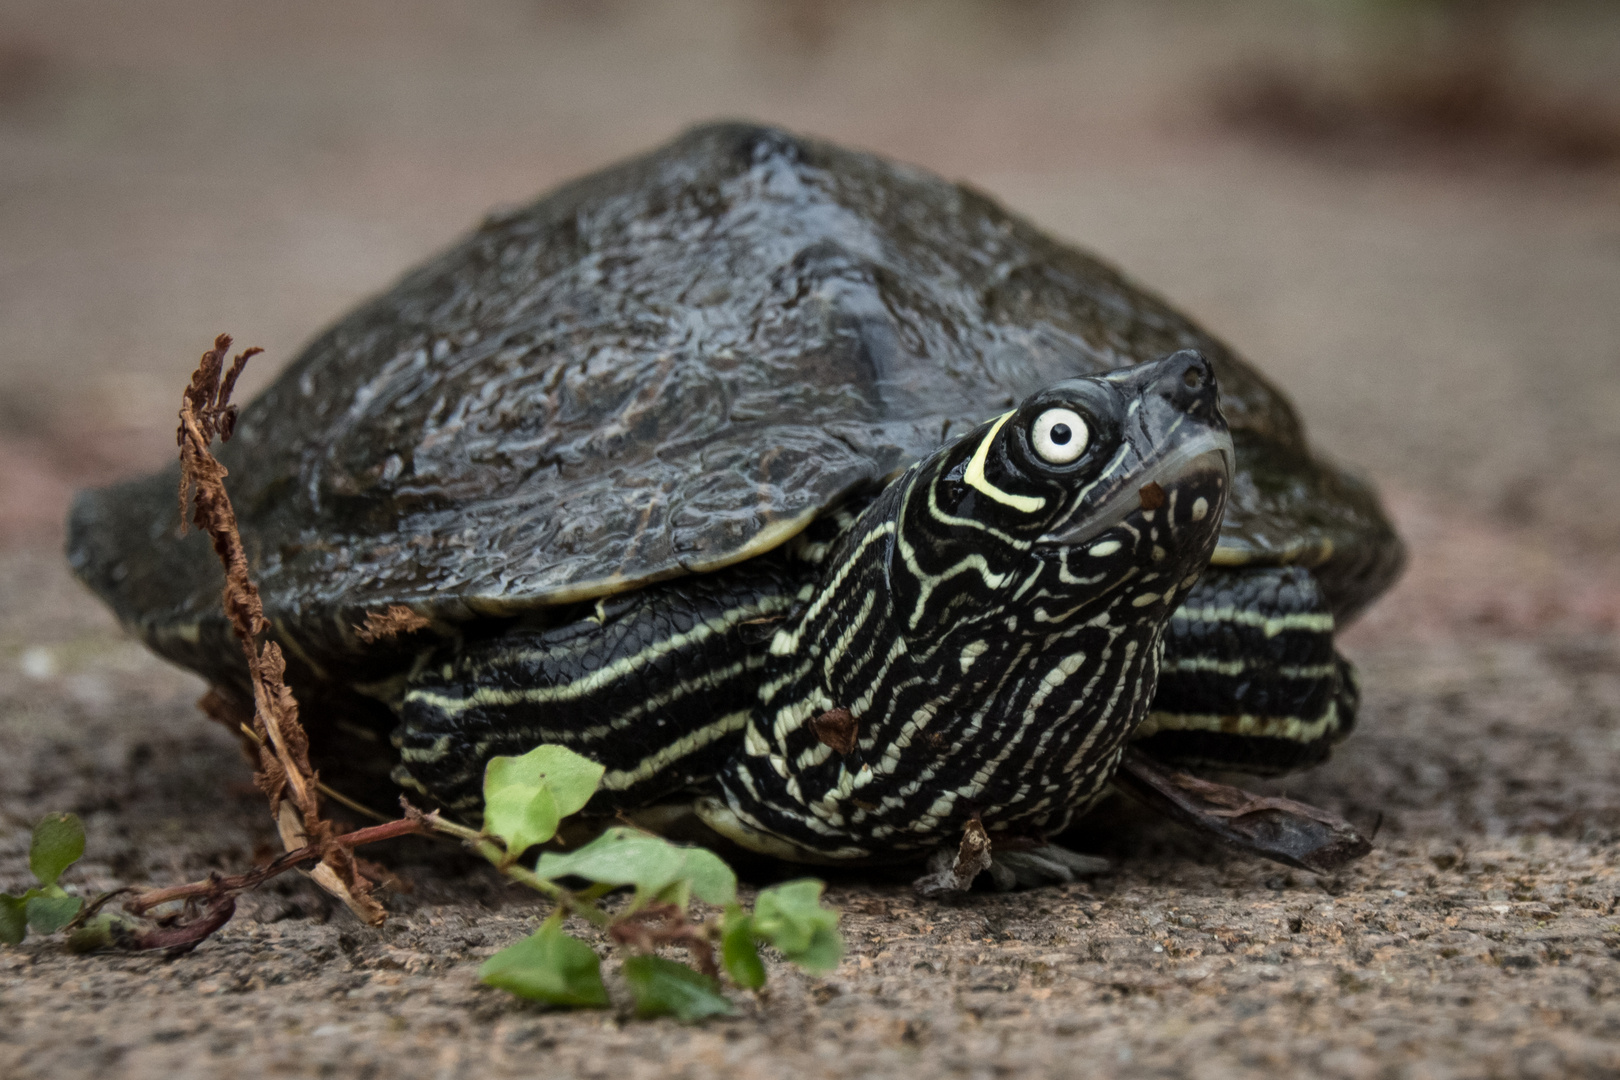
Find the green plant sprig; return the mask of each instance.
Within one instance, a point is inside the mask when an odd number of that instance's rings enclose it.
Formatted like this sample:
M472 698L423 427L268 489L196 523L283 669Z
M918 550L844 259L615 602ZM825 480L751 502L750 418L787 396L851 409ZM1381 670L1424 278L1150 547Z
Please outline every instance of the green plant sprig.
M18 896L0 893L0 942L11 945L21 944L30 929L39 934L51 934L63 929L77 917L83 905L82 899L69 893L58 884L60 876L84 854L85 834L81 820L75 814L47 814L32 831L29 858L30 869L39 884Z
M618 825L574 852L544 851L532 870L517 862L531 847L553 840L562 819L583 809L600 784L604 768L564 747L544 745L520 757L492 759L486 771L484 829L479 831L434 819L434 830L456 837L510 878L556 901L558 907L533 935L493 955L479 970L482 981L531 1000L568 1007L600 1007L610 1004L595 950L562 930L565 917L577 914L601 930L626 954L621 970L639 1017L670 1015L688 1022L733 1011L721 988L721 973L741 989L759 990L767 977L758 947L768 944L801 968L816 972L834 969L844 952L836 911L821 904L822 882L806 879L762 890L751 913L738 902L736 876L721 859L705 849L683 847L636 829ZM608 892L627 887L634 889L628 905L610 914L597 904ZM718 916L696 924L690 917L693 898L722 910ZM659 947L684 946L694 964L685 964L657 955ZM563 877L591 881L589 888L574 893L558 883Z
M480 967L480 980L521 997L560 1007L605 1007L611 1005L596 949L563 931L566 918L577 915L600 931L623 956L622 974L638 1017L670 1015L686 1023L734 1011L721 980L747 990L760 990L767 977L759 947L768 946L808 972L834 969L844 953L837 912L821 903L823 883L805 878L761 890L751 912L738 901L736 876L723 860L706 849L680 846L635 828L614 825L577 850L544 850L531 868L520 861L532 848L555 839L561 821L583 809L599 787L604 768L564 747L545 744L519 757L495 757L486 769L484 828L478 830L406 807L405 817L335 838L350 847L410 834L440 835L461 842L512 881L540 893L556 905L534 934L494 954ZM52 814L34 828L29 863L39 885L19 896L0 894L0 943L20 944L30 930L41 935L70 930L69 946L79 952L115 945L185 951L199 943L230 919L236 895L321 854L317 847L298 849L248 873L155 890L119 889L86 903L57 884L59 877L85 853L85 830L75 814ZM175 928L141 918L161 905L184 901L193 917ZM610 911L600 904L609 893L631 888L630 900ZM695 922L691 908L694 899L719 910L717 915ZM104 903L122 893L127 914L100 911ZM692 962L686 964L658 954L665 947L683 948ZM575 878L589 883L580 890L561 883Z

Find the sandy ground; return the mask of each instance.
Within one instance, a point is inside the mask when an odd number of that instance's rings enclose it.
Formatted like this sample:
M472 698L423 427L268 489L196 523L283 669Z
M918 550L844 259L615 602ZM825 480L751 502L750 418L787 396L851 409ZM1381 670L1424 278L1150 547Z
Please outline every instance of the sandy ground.
M74 486L158 464L171 452L173 402L199 351L219 329L272 351L254 386L312 332L501 202L510 202L714 115L751 115L882 150L970 180L1060 233L1105 253L1223 333L1290 389L1320 442L1378 479L1414 552L1409 577L1345 639L1367 687L1362 729L1329 765L1280 786L1377 830L1377 851L1331 879L1226 855L1115 804L1074 838L1115 865L1085 885L924 905L899 883L836 880L851 955L826 979L774 970L771 995L703 1028L536 1010L476 984L476 963L530 926L533 906L456 853L402 843L384 856L411 885L385 930L366 930L297 878L255 894L230 926L190 957L68 956L51 942L0 951L0 1076L696 1076L1015 1075L1431 1077L1620 1075L1620 174L1491 161L1333 163L1217 131L1202 105L1221 71L1269 51L1310 58L1326 47L1297 4L834 3L372 4L11 3L0 7L0 889L25 884L27 827L49 809L83 814L91 847L69 884L169 883L247 864L272 835L234 746L190 707L201 687L132 645L68 576L57 552L61 513ZM1556 9L1525 34L1571 84L1614 61L1620 29L1595 7Z

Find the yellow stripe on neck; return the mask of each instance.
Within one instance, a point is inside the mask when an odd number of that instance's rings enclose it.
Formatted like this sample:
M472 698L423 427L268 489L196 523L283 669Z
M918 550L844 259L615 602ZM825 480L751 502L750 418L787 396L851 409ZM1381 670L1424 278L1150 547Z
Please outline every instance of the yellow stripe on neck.
M1001 490L987 480L985 473L985 465L990 446L1001 428L1016 410L1002 415L991 428L977 448L965 471L964 478L965 483L1003 504L1025 513L1037 513L1046 503L1045 497L1018 495Z

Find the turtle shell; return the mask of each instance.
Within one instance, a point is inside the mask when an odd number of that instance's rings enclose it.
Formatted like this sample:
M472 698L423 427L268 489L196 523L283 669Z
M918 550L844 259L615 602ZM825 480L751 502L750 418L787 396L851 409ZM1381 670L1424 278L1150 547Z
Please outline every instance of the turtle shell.
M403 603L437 620L456 621L578 601L739 562L780 544L852 489L871 484L1048 383L1195 348L1213 360L1240 467L1216 560L1227 564L1301 562L1317 567L1334 607L1347 615L1378 592L1399 568L1400 549L1369 488L1313 455L1289 402L1226 346L1100 261L1055 241L977 192L914 168L763 127L718 124L694 130L653 153L573 182L524 208L492 216L475 232L321 334L245 411L221 458L267 612L283 633L318 651L368 612ZM174 471L80 496L70 523L69 553L79 573L149 640L182 636L217 609L221 576L201 536L178 542Z

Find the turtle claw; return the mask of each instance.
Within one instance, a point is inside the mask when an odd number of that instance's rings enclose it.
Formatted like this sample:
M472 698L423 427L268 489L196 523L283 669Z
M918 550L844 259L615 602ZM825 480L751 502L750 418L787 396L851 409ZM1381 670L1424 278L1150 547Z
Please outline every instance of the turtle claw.
M989 872L995 891L1010 891L1047 885L1072 883L1080 877L1105 872L1111 867L1108 860L1101 857L1078 853L1054 844L1046 844L1032 849L994 852Z
M1047 885L1072 883L1079 876L1106 871L1110 865L1105 858L1077 853L1050 843L1007 850L994 850L994 843L979 821L973 820L964 829L963 839L957 848L940 848L929 860L927 874L912 883L918 895L929 898L968 891L980 873L988 873L993 891L1004 892Z

